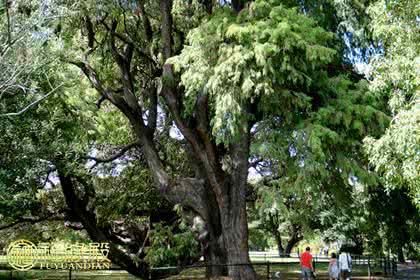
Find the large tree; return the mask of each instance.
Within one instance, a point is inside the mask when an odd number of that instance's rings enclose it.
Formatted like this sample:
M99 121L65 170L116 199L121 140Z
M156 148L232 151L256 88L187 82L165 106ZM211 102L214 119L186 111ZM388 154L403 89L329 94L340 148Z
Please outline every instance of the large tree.
M208 8L182 2L160 1L159 6L153 2L138 3L132 6L102 6L88 5L83 8L77 22L86 38L81 45L85 52L76 51L72 57L64 55L63 59L79 67L104 99L114 105L127 117L144 154L156 185L168 200L180 204L200 215L207 224L209 242L208 261L213 264L228 263L229 276L235 279L255 279L256 275L251 266L235 266L235 264L249 264L247 237L246 198L247 179L253 126L266 120L278 122L280 127L306 127L299 140L309 138L312 149L322 149L321 139L334 142L341 141L329 120L321 124L305 126L305 122L321 117L328 118L336 109L358 112L360 107L368 110L361 120L353 120L344 113L336 122L345 124L356 133L363 133L367 123L378 116L370 106L364 107L363 85L356 85L341 74L340 58L332 47L334 35L325 31L312 20L293 9L280 6L280 2L255 1L244 5L233 1L232 8ZM172 119L182 137L184 153L189 159L194 174L174 176L163 158L155 137L158 110L165 112L165 117ZM339 159L343 164L343 178L347 177L353 166L345 164L354 160L353 155L342 154ZM191 13L190 21L178 19ZM203 13L194 13L193 9L202 7ZM91 13L100 15L94 20L90 17ZM189 31L196 23L200 23L198 27ZM214 274L222 273L215 268ZM74 56L83 58L75 61ZM355 167L354 173L361 171Z
M365 86L350 79L351 71L342 66L341 50L335 46L339 40L321 27L319 22L304 15L300 9L289 7L299 4L279 1L232 1L232 5L222 7L213 1L163 1L113 2L77 1L68 6L57 3L66 16L57 18L57 32L48 43L52 54L58 56L64 64L76 66L100 95L97 106L110 115L120 112L126 117L133 133L129 133L126 125L119 123L109 128L134 142L123 147L117 155L109 157L107 161L111 161L131 148L138 147L154 185L167 200L199 215L206 223L206 260L211 264L229 264L228 273L233 279L256 279L255 272L249 263L246 204L247 182L251 145L256 139L255 131L268 126L280 133L285 141L275 142L283 150L289 150L291 143L301 157L295 159L296 166L303 162L308 168L297 178L303 181L314 179L316 188L322 188L321 182L329 181L334 187L350 186L334 182L334 177L346 182L351 174L365 179L365 171L359 164L357 149L360 145L360 137L367 132L375 133L374 125L380 127L386 118L372 107L372 99L367 95ZM82 102L89 91L70 91L62 101L67 116L72 116L79 121L80 129L65 131L65 141L57 141L59 149L46 159L57 171L67 206L78 218L93 240L112 241L112 234L100 224L92 205L96 192L83 167L83 159L88 159L92 149L109 135L108 129L91 129L99 125L97 116L84 106L73 106ZM131 273L144 277L147 273L147 265L140 260L138 269L131 257L121 251L115 242L111 247L111 255ZM225 273L220 266L214 266L209 273L215 276ZM59 122L60 127L73 127L72 117ZM178 153L168 150L167 142L174 141ZM52 2L49 8L43 8L45 13L54 7ZM188 162L188 168L183 168L183 162ZM347 139L348 132L354 136Z

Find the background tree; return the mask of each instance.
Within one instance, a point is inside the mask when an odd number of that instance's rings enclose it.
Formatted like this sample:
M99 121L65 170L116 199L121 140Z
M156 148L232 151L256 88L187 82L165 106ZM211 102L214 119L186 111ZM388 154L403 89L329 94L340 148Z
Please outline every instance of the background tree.
M306 236L318 228L319 224L316 208L317 202L313 201L319 199L311 195L309 188L301 192L295 188L290 188L280 184L278 180L272 180L267 183L268 179L264 178L265 184L262 182L257 183L256 190L257 194L257 198L253 206L250 211L250 221L254 227L264 231L264 233L270 235L275 240L278 250L279 256L290 256L293 248Z
M418 20L419 8L416 1L387 2L379 1L370 7L369 11L373 19L371 24L375 38L381 42L386 55L373 58L370 64L372 68L371 79L371 89L373 93L387 100L392 118L391 124L385 133L380 137L371 136L365 139L365 146L369 155L370 163L381 176L385 186L389 190L396 188L407 188L415 204L419 207L420 203L420 189L419 172L420 160L419 156L420 138L419 133L420 129L419 92L419 29Z
M53 234L54 229L59 224L51 222L57 220L68 228L89 233L90 240L109 242L114 248L110 255L113 262L134 273L147 275L148 269L143 260L153 234L148 232L153 230L153 224L163 222L167 219L178 219L177 214L171 211L172 205L159 205L157 194L141 188L150 183L150 178L144 172L134 176L124 172L118 182L116 178L106 180L101 177L119 174L122 168L127 167L129 158L139 158L137 163L141 162L141 153L133 153L121 161L124 153L135 147L137 143L124 145L130 138L121 115L117 112L108 109L106 115L97 110L95 93L87 87L86 81L80 81L80 74L57 60L52 54L62 47L52 33L58 21L50 19L57 7L53 1L48 8L41 5L17 1L12 4L18 24L27 28L18 32L21 37L8 51L7 60L1 60L6 64L20 67L18 75L2 72L14 81L2 91L0 128L1 134L0 148L2 156L0 164L0 213L1 221L0 228L4 230L12 229L22 236L26 235L16 228L29 228L23 224L39 223L50 226L44 234L65 238L67 235ZM29 15L43 15L44 21L35 23ZM111 184L117 184L125 187L124 200L120 200L123 189L117 190ZM174 155L170 141L166 141L166 145L162 142L162 146ZM84 207L80 204L76 207L80 213L75 212L75 203L87 203L89 199L89 207ZM40 31L38 26L46 22L51 25ZM102 165L115 160L120 161L106 168ZM190 260L187 252L185 257L179 259L177 263ZM59 180L60 173L68 185L63 186ZM177 168L182 169L182 160L177 160ZM123 246L127 251L117 250L115 246ZM29 40L34 33L40 35L33 40ZM23 9L29 9L24 15L20 14ZM99 235L106 231L106 238ZM182 235L184 231L178 229L178 233ZM163 130L164 134L168 133L168 128ZM40 228L36 224L32 229ZM188 236L179 239L184 241ZM147 268L139 269L142 265Z
M0 78L0 100L6 100L1 104L2 116L8 115L13 116L22 114L31 107L34 106L55 92L60 85L54 85L54 88L42 87L39 82L48 78L43 67L52 61L47 56L43 47L49 35L56 28L52 22L51 17L44 17L41 10L46 8L41 4L30 2L21 3L20 1L2 1L0 4L0 12L2 16L0 20L0 67L1 71ZM5 107L7 99L11 99L18 94L27 96L26 103L19 104L18 111L7 111Z
M398 261L405 262L405 256L414 259L418 259L419 249L417 245L420 239L419 231L420 217L418 210L410 197L407 189L402 189L398 188L393 190L388 193L384 190L382 186L378 186L370 191L370 200L367 204L367 208L370 213L366 222L368 226L364 228L369 232L375 229L378 233L378 237L367 233L369 243L368 244L371 248L372 252L378 254L392 254L397 257Z

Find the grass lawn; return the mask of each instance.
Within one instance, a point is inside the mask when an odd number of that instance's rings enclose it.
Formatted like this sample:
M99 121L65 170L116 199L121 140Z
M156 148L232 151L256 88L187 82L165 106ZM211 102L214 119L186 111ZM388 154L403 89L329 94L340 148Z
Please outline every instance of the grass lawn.
M130 275L125 271L72 271L72 279L79 280L102 280L106 279L117 280L138 279ZM21 272L13 271L13 279L17 279L21 280L25 279L50 280L64 280L69 279L69 271L49 270L33 270L26 272ZM10 271L0 271L0 280L10 280Z
M275 275L282 277L276 279L299 279L300 271L300 266L297 258L285 258L257 256L251 258L254 267L261 279L267 279L268 272L266 263L270 261L270 268L269 273L273 280ZM99 280L102 279L120 280L137 279L124 271L113 270L113 271L103 271L72 271L72 279L82 280L93 279ZM33 270L26 272L13 271L13 279L37 279L54 280L69 279L69 271L51 270ZM201 280L205 279L205 268L192 268L183 270L181 273L165 278L169 280L179 280L183 279L188 280ZM361 265L355 264L353 267L353 275L352 279L367 279L368 271L367 265ZM316 262L315 269L319 279L328 279L327 275L328 267L328 261ZM11 279L9 270L0 270L0 280ZM371 269L371 275L380 275L383 270L379 266ZM6 269L7 263L6 256L0 256L0 267ZM374 279L386 279L384 278L371 278Z
M270 264L270 275L273 279L300 279L300 267L299 263L283 263L281 264ZM192 268L182 271L180 274L169 277L165 279L172 280L200 280L207 279L204 277L205 273L205 268ZM353 268L352 279L367 279L368 271L366 266L356 265ZM328 279L328 263L318 263L315 268L317 273L318 279ZM267 266L262 263L254 263L254 267L261 280L263 279L267 279ZM385 278L373 278L370 279L387 279ZM280 276L280 278L274 278L275 275ZM381 270L375 270L378 272Z
M104 279L119 280L137 279L124 271L96 271L92 272L86 271L72 271L72 279L83 280L100 280ZM50 280L56 280L69 279L69 271L45 270L32 270L27 272L13 272L13 279L17 279L21 280L25 279ZM277 264L270 266L270 274L273 279L299 279L300 274L299 265L297 264ZM171 276L166 278L168 280L205 280L205 268L193 268L182 271L180 274ZM367 279L367 273L364 268L360 268L356 267L352 279ZM267 267L262 265L254 265L255 268L261 280L267 279ZM327 265L322 264L317 269L318 279L328 279L327 272ZM0 280L10 279L10 271L0 271ZM276 271L281 273L276 275L281 278L274 278ZM374 279L387 279L385 278L371 278Z

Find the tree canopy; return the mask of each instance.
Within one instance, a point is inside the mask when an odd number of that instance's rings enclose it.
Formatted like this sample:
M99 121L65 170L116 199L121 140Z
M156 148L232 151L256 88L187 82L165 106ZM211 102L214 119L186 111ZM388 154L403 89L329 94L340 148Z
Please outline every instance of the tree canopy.
M169 0L151 1L15 1L1 5L0 43L0 229L10 229L23 223L50 222L84 233L79 237L109 243L111 260L138 277L147 278L151 266L188 264L202 256L210 265L207 276L229 275L232 279L258 279L248 256L248 221L257 224L260 230L269 231L278 239L279 251L283 246L281 235L289 235L286 253L308 232L323 232L326 239L352 239L361 249L364 242L377 245L375 238L389 236L384 244L400 255L403 249L413 252L418 208L419 125L418 98L418 11L415 1L394 2L372 1L197 1ZM382 49L384 54L370 59L371 72L366 76L356 72L349 57L349 51L367 59L369 47ZM401 222L396 205L407 202L407 193L413 199L404 210L408 223ZM381 224L371 217L382 207L388 209ZM380 228L380 234L368 234L375 225ZM397 242L398 234L406 236L407 242ZM391 228L397 219L401 231Z
M419 177L420 167L419 149L420 145L419 126L420 109L419 104L419 75L420 71L419 60L419 33L418 16L419 8L416 1L390 2L379 1L371 6L369 11L374 19L371 24L375 35L382 43L386 51L385 56L377 57L371 60L372 73L371 92L389 100L389 110L392 117L391 124L380 138L367 137L366 146L370 162L381 175L385 185L390 190L397 188L405 188L410 190L411 197L416 205L420 207L420 184Z

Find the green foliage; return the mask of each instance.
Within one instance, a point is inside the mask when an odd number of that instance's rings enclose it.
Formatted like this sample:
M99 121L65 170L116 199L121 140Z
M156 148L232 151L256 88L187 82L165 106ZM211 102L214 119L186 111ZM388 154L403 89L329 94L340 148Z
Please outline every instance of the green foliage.
M48 34L46 28L50 24L50 20L43 17L40 12L39 4L34 1L3 1L0 5L1 16L0 23L0 99L10 98L10 95L21 93L33 97L39 92L35 89L39 86L37 81L33 78L43 76L42 67L49 61L43 50L43 45ZM4 112L4 104L0 104L0 110Z
M4 206L0 208L6 215L28 215L31 209L36 209L38 204L34 199L38 189L42 189L47 181L46 177L49 169L53 168L53 162L58 158L68 158L73 159L77 158L82 154L86 154L94 135L85 132L93 129L92 122L88 121L94 114L90 105L92 96L77 99L69 97L70 93L83 94L83 85L68 79L69 84L61 86L56 95L51 96L36 106L30 109L21 116L2 118L0 122L0 148L2 155L0 170L0 192L3 198L0 203ZM13 97L2 101L10 111L17 111L33 100L32 96L19 94ZM51 88L46 80L38 80L35 76L34 80L40 85L39 92L46 92ZM50 65L44 71L57 72L57 65ZM23 205L18 202L25 197ZM51 82L55 83L52 78L54 74L50 75ZM13 204L16 208L10 211ZM80 89L82 93L77 93Z
M98 100L97 92L91 88L89 82L78 69L63 61L82 59L84 33L79 30L85 11L92 11L92 14L100 14L101 4L94 5L91 1L75 1L74 3L60 4L61 10L57 14L66 13L65 19L57 17L51 24L60 24L60 31L52 35L53 29L47 29L48 35L39 46L29 40L31 30L24 34L20 50L24 49L34 52L22 57L22 63L30 65L26 59L34 61L28 76L30 91L26 92L17 91L12 94L0 94L0 114L19 111L27 105L48 93L53 87L63 84L55 94L49 97L20 116L4 118L0 116L0 209L1 225L14 222L23 216L35 217L54 212L62 212L67 206L54 171L49 178L55 183L47 182L48 171L54 168L57 160L64 161L66 170L82 178L89 184L94 186L95 196L90 198L89 210L94 211L99 226L107 226L116 220L123 220L143 225L148 221L148 215L169 206L162 199L154 186L142 155L134 152L118 163L102 164L91 173L86 163L85 157L95 151L98 158L105 158L115 153L116 147L133 141L133 136L124 115L109 103L103 102L100 109L95 104ZM93 53L93 63L108 87L115 88L120 84L114 78L119 73L114 64L110 63L110 51L106 43L104 57ZM179 151L180 143L163 137L160 142L168 163L174 166L172 172L178 175L186 169L184 156ZM196 245L181 233L174 236L173 246L182 250L192 244ZM106 8L112 8L112 16L119 21L123 19L122 11L127 12L126 8L108 4ZM53 238L60 235L52 232L54 226L47 224L48 230L41 232L34 229L33 233ZM78 235L68 235L69 229L64 230L61 222L62 238L73 239ZM80 184L76 184L76 193L82 196L86 190ZM104 30L98 27L97 40L103 40ZM105 176L113 171L125 168L118 176ZM20 62L19 56L9 57L7 63ZM55 11L57 2L51 1L48 6L51 12ZM144 240L133 240L136 251ZM135 27L133 15L127 19L131 27ZM143 88L146 81L140 80L136 86ZM165 137L169 130L166 126L162 133ZM176 256L190 257L179 251ZM148 12L153 7L147 3L146 8ZM22 18L22 24L26 24L28 19ZM33 228L23 227L30 233ZM38 60L42 59L43 64L39 67ZM25 1L13 1L20 5ZM35 53L39 48L42 52ZM1 24L2 32L5 26Z
M371 241L378 237L377 232L372 230L373 220L370 220L371 213L368 208L368 204L370 200L367 189L365 189L360 184L356 184L356 187L350 195L351 197L342 203L337 203L332 201L319 212L321 235L323 240L329 242L341 241L352 246L356 254L362 254L367 247L366 241L370 244ZM374 253L381 254L382 248L381 250Z
M375 94L389 100L389 107L392 117L391 125L381 137L372 136L365 139L365 145L370 162L381 176L387 189L391 190L395 188L408 188L415 204L420 208L420 149L420 96L419 92L420 82L420 60L419 56L420 50L419 44L420 36L418 21L419 6L417 1L406 0L408 1L379 1L370 7L369 11L374 19L372 23L373 34L382 42L386 51L384 56L375 58L371 60L372 74L371 91Z
M248 241L249 245L249 249L252 251L265 251L269 249L270 247L270 243L272 243L272 237L268 235L266 231L260 229L258 224L252 222L248 224L249 230L249 237Z
M244 130L247 121L255 122L250 155L267 163L270 183L258 185L253 245L262 247L267 245L259 226L275 216L281 233L288 234L291 226L298 225L306 235L316 228L323 228L326 239L365 240L381 248L385 243L395 251L402 246L409 250L417 240L418 218L410 207L403 208L408 220L393 228L393 218L399 218L396 205L407 202L403 188L409 188L415 203L419 206L419 86L418 5L414 0L394 1L377 1L368 9L372 19L372 30L384 47L387 55L371 60L373 82L357 81L342 63L342 45L337 43L344 32L351 32L359 43L369 44L364 11L370 1L342 0L326 1L310 0L306 1L255 0L238 14L227 8L214 7L214 13L209 17L200 1L175 0L173 4L175 57L169 59L180 75L182 87L186 89L182 109L188 121L199 95L208 94L211 131L217 143L230 144ZM12 26L4 16L0 20L0 114L18 111L63 83L57 92L19 117L0 118L0 214L3 222L11 222L21 217L64 207L63 194L52 184L45 189L46 174L57 159L66 160L66 168L85 178L95 186L96 195L88 206L94 209L101 226L123 217L144 224L151 211L166 206L155 189L141 150L130 155L120 176L103 176L119 164L111 163L98 168L100 174L90 174L82 158L94 150L104 157L115 151L115 147L134 140L125 116L107 102L102 103L100 111L95 105L97 94L80 72L66 62L88 60L106 87L119 94L121 89L120 71L113 59L106 24L117 22L116 32L132 42L135 48L132 73L135 93L139 103L148 105L146 89L157 82L161 63L161 25L158 1L49 1L48 8L38 1L12 1L10 11ZM183 227L156 224L151 232L147 260L154 266L177 265L197 256L198 246L191 233ZM165 123L156 130L154 140L170 176L192 177L190 164L185 159L185 143L170 138L171 117L161 103ZM147 43L139 5L144 5L153 35ZM88 45L87 21L91 21L96 41L94 50ZM383 181L391 194L366 192ZM384 134L390 118L379 110L387 98L392 121ZM384 223L373 223L374 214L385 209ZM125 43L119 38L115 46L121 52ZM362 152L362 139L366 137L365 144L369 159ZM375 167L381 178L369 169L368 162ZM397 242L400 235L409 241L403 244ZM78 185L77 192L83 195L84 189ZM191 29L183 46L184 36ZM145 62L147 56L154 63ZM19 40L12 44L10 38Z
M388 194L382 187L372 188L369 192L369 200L366 204L368 212L368 217L364 230L366 230L368 237L368 246L372 248L372 252L380 254L385 253L389 250L396 255L400 253L404 249L408 257L418 256L420 252L418 245L420 241L420 214L414 203L410 198L407 189L397 189L391 190ZM369 233L376 232L378 237L377 239L372 238L376 236Z
M45 221L34 224L21 224L12 228L5 229L1 231L2 237L0 244L0 253L3 249L7 250L8 245L12 242L20 239L24 239L29 240L35 243L42 242L58 242L62 241L69 242L85 242L89 241L89 237L87 235L85 231L76 231L65 226L62 221Z
M301 114L296 117L297 124L292 125L286 124L280 120L261 122L256 128L255 140L252 145L252 154L257 158L261 158L270 164L269 171L273 173L279 187L302 197L318 195L324 193L337 205L344 204L352 199L350 195L355 186L351 179L357 178L359 183L365 186L376 183L376 176L365 169L366 159L363 154L362 145L362 139L369 133L379 135L386 125L388 119L386 115L377 110L377 101L366 93L367 89L364 83L355 84L341 77L328 79L329 84L323 84L316 90L318 94L316 103L317 108L308 114ZM313 198L313 203L319 203L324 197ZM328 99L327 95L333 97Z
M55 179L55 173L49 173L57 159L68 159L69 168L77 169L80 158L88 153L94 142L102 143L100 136L108 137L109 143L118 145L129 138L121 121L121 116L109 109L109 114L99 111L95 105L96 93L90 89L86 80L80 79L80 72L66 64L62 64L52 55L61 47L51 34L59 21L42 14L51 12L60 15L55 2L51 2L47 9L29 1L13 1L10 12L12 24L12 39L18 39L5 55L5 60L0 61L6 65L14 65L19 75L13 77L8 68L2 68L2 74L9 75L6 79L14 80L15 84L4 89L0 94L0 115L19 111L48 93L54 88L59 87L54 93L35 106L29 107L27 111L20 115L0 118L0 191L0 214L5 215L2 222L6 223L23 216L42 215L46 210L53 211L63 208L63 196L48 179ZM7 27L2 19L0 26L2 39L7 33ZM27 7L28 13L24 12Z
M271 240L279 237L288 241L295 237L297 242L308 236L315 230L319 228L318 214L320 210L317 200L320 199L319 194L312 189L308 188L303 189L298 186L293 186L288 182L289 178L281 178L272 180L263 179L257 182L254 187L256 192L257 197L253 208L249 209L250 228L253 229L252 234L254 235L251 240L253 245L263 249L268 246L268 236L270 236ZM256 239L263 233L267 236L259 241ZM286 243L282 244L284 250Z
M119 176L110 176L94 178L96 191L95 202L97 217L100 223L105 223L119 219L122 217L134 220L140 216L147 217L152 212L162 207L168 207L154 187L152 180L147 168L143 165L137 162L127 166Z
M190 260L199 256L198 242L194 238L192 232L185 228L180 232L174 232L174 227L170 225L155 224L150 239L150 247L146 248L146 259L153 267L172 266L182 265L186 260Z
M181 80L186 89L185 107L187 112L191 112L194 101L201 91L210 95L213 113L212 124L213 133L219 142L228 143L230 138L235 137L242 129L243 120L253 118L244 112L244 105L260 100L260 111L265 112L282 108L286 117L290 117L289 112L307 107L310 97L305 93L312 84L321 66L332 61L336 51L325 46L334 36L316 25L314 21L298 13L296 9L286 9L273 1L269 4L264 1L255 1L237 17L229 9L220 9L206 22L190 32L187 38L189 42L180 55L169 60L178 70L182 71Z
M366 13L366 7L373 1L365 0L333 0L329 1L309 0L305 0L301 2L302 9L310 16L314 18L321 26L330 31L336 32L340 35L342 35L346 32L352 33L353 37L357 41L353 43L361 44L367 44L369 37L367 26L369 18Z
M180 0L173 1L172 13L174 20L174 22L178 29L186 33L191 29L197 27L200 23L203 18L207 15L205 8L199 0L186 1Z

